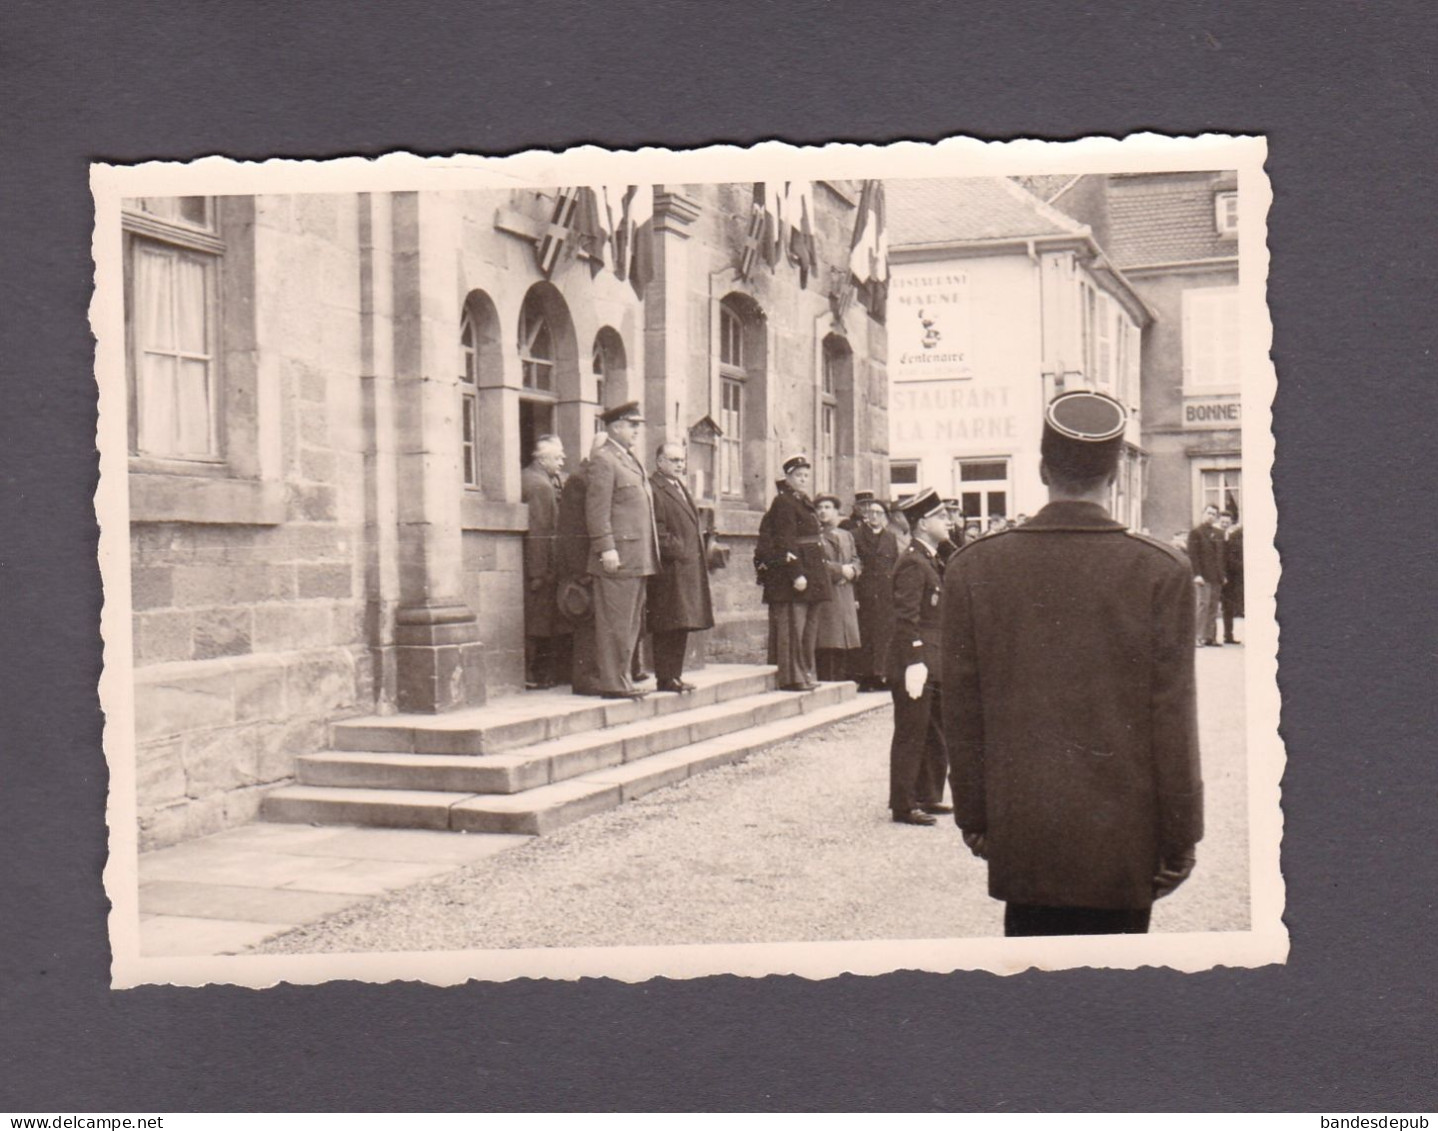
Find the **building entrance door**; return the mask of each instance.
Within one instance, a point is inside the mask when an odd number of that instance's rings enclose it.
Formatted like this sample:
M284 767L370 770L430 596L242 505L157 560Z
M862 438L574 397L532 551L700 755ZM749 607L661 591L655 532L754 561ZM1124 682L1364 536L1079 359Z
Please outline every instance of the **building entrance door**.
M519 450L521 466L527 465L532 455L535 443L539 436L554 433L554 406L552 401L521 399L519 405Z

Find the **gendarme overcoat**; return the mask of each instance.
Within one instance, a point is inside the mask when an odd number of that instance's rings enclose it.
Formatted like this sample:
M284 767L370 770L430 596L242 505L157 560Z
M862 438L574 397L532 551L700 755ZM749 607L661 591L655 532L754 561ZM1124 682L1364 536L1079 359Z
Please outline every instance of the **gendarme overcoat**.
M714 627L713 610L700 516L687 490L657 470L650 478L658 540L660 569L648 582L646 618L649 631L703 630Z
M956 821L964 831L985 834L992 897L1021 904L1116 909L1147 909L1160 860L1190 849L1202 836L1202 795L1195 705L1193 575L1182 555L1156 540L1130 533L1095 503L1051 502L1026 525L972 542L956 553L944 569L942 695Z
M760 568L764 603L814 603L831 599L831 588L820 538L821 529L814 501L780 480L776 495L762 522L755 553L756 566ZM807 580L803 591L794 589L794 580L801 575Z

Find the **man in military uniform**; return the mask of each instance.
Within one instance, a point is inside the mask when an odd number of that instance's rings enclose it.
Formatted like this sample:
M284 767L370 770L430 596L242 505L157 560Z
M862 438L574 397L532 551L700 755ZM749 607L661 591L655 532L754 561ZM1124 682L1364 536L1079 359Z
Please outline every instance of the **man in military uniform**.
M816 507L808 492L812 471L810 462L805 455L793 455L782 463L785 479L777 483L777 494L762 522L754 557L769 613L772 645L781 690L810 691L817 686L816 667L817 621L812 606L830 599L831 593Z
M889 653L889 681L894 703L894 729L890 754L890 808L894 822L930 827L936 823L934 814L952 811L942 800L948 757L942 722L939 687L942 580L944 566L937 547L948 538L949 518L943 502L932 489L925 489L901 508L914 536L896 564L892 583L894 624Z
M641 629L647 578L659 569L659 552L650 484L643 465L632 451L644 419L637 401L606 410L601 416L608 439L593 452L586 475L585 504L586 529L590 542L589 565L593 597L596 680L599 694L606 698L641 699L645 693L634 686L630 668Z
M1049 504L1024 525L964 546L946 566L943 605L943 709L957 822L971 851L988 862L990 896L1005 901L1006 935L1141 933L1147 931L1152 903L1188 878L1202 831L1202 792L1196 722L1192 574L1182 554L1154 539L1129 532L1106 511L1128 417L1121 404L1098 393L1078 391L1059 395L1046 409L1040 474L1049 491Z

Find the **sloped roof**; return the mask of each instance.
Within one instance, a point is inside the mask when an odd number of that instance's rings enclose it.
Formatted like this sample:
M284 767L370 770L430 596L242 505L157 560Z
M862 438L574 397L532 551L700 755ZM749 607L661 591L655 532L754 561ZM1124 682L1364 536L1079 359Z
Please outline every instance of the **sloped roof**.
M1046 204L1009 178L936 179L886 179L885 186L890 247L909 245L1084 234L1086 228Z
M1010 178L1044 202L1051 203L1060 192L1074 183L1080 176L1075 174L1050 174L1048 175L1016 175Z
M1199 173L1173 173L1116 176L1111 179L1109 193L1109 254L1114 263L1121 268L1229 257L1237 255L1237 240L1219 236L1215 225L1214 193L1235 188L1233 174Z

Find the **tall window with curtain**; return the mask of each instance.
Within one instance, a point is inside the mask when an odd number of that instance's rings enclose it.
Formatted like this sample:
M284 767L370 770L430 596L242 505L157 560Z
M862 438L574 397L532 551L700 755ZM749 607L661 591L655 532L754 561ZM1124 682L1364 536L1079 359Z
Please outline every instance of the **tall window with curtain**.
M218 316L218 263L224 247L216 235L213 202L205 197L127 199L124 212L131 405L131 453L137 456L190 461L219 461L223 456L219 415Z

